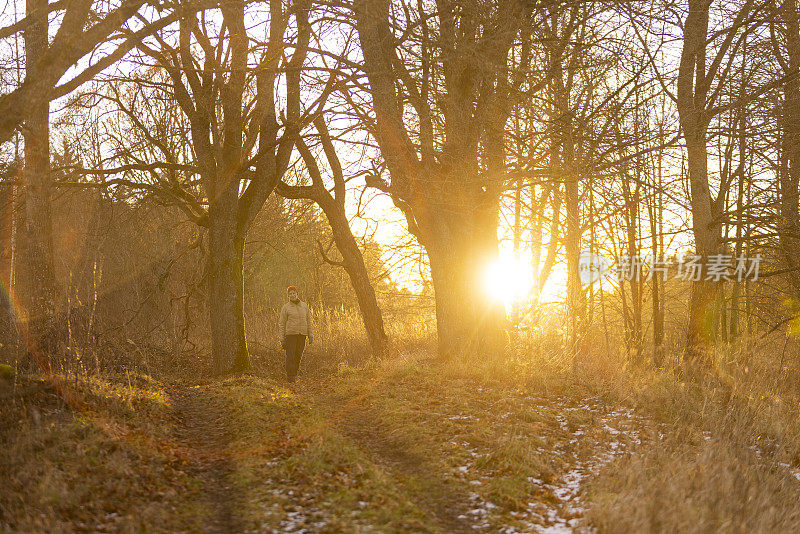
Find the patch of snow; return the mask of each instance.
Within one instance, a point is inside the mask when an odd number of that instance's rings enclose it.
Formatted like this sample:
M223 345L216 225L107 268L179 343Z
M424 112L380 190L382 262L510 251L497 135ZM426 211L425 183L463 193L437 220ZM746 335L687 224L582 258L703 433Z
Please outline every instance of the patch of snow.
M559 524L561 523L544 526L538 526L537 531L541 534L572 534L575 530L566 524Z
M566 418L560 415L559 414L556 418L560 426L563 431L567 432L569 431L569 427Z
M551 411L556 406L555 420L562 431L570 434L568 441L560 441L546 447L538 446L536 452L543 455L562 454L571 466L559 480L549 483L538 477L528 477L528 481L534 494L544 490L557 499L557 504L547 500L529 502L523 510L511 512L506 511L515 521L515 525L492 525L491 519L497 506L487 501L483 501L479 494L471 492L469 496L470 509L458 519L475 521L472 527L476 529L490 528L494 531L510 534L521 532L534 532L557 534L579 531L584 532L593 532L590 526L584 525L582 519L586 512L581 493L586 480L594 475L604 466L627 451L629 446L643 443L637 428L648 421L639 416L630 408L615 408L609 406L596 397L584 398L578 403L567 397L545 397L525 396L527 402ZM594 422L590 425L576 424L563 414L572 413L588 414ZM453 445L460 446L474 458L482 455L469 443L460 441L457 435L449 442ZM456 468L458 475L462 477L475 468L473 462L469 461L464 465ZM468 483L476 489L484 483L471 476ZM592 448L597 451L589 458L582 458L579 454ZM488 472L478 476L483 480L494 473ZM501 414L501 418L508 418L513 414ZM577 443L587 446L576 448ZM526 436L514 436L524 440ZM459 419L464 416L454 416Z
M603 444L594 440L595 447L606 449L583 461L576 458L572 468L557 482L547 485L540 479L533 477L528 478L529 483L546 489L559 500L560 505L552 506L542 502L530 502L526 511L530 517L540 517L542 524L531 523L531 530L541 533L552 534L570 533L581 528L581 517L586 513L581 497L581 489L586 479L595 474L606 464L625 452L629 443L641 444L639 433L632 423L640 423L645 420L635 415L632 409L615 409L610 411L602 410L599 402L585 401L577 407L571 406L561 406L562 411L580 411L601 414L599 423L604 431L618 438ZM567 420L560 415L555 417L563 431L568 429ZM572 433L573 436L586 436L585 427L581 427ZM576 438L569 441L573 445L581 440ZM543 510L544 517L536 512ZM583 530L592 531L588 526ZM559 453L558 446L553 448Z
M789 471L790 475L800 482L800 469L795 468L790 465L787 463L782 462L778 462L778 465Z
M558 486L550 486L554 495L561 501L568 501L574 499L578 495L584 475L578 467L569 471L565 474L562 480L563 484Z

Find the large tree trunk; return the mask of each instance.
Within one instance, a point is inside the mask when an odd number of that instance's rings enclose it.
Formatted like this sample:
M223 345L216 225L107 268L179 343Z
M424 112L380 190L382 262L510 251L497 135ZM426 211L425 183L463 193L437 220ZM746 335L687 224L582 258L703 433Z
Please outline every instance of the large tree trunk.
M234 371L247 370L250 365L244 330L243 289L243 250L244 238L237 228L238 182L234 181L224 188L221 194L209 208L209 266L208 275L213 371L215 375L222 375Z
M251 369L244 328L244 306L243 261L244 241L248 225L253 216L248 210L241 209L240 197L240 166L243 158L244 128L242 101L246 81L248 42L244 21L244 3L240 0L222 3L220 7L230 33L230 74L226 81L225 89L221 93L221 104L224 120L220 163L209 191L210 258L212 359L214 373L218 375Z
M239 372L248 371L252 369L249 353L246 340L244 306L244 296L245 292L244 283L244 249L246 232L238 230L234 245L234 265L232 274L236 288L236 296L234 314L235 318L236 340L236 350L233 365L233 372Z
M488 19L490 5L467 2L437 2L438 32L426 45L437 51L436 60L441 62L444 84L440 86L426 78L418 85L397 66L396 38L390 21L391 13L389 0L360 0L353 4L375 118L374 131L392 180L383 187L406 216L411 231L416 234L428 254L435 291L439 353L443 355L496 352L505 338L505 307L485 291L484 282L487 268L498 256L498 205L504 182L504 131L509 101L508 56L521 23L531 16L526 4L512 0L498 2ZM397 91L407 91L420 118L419 131L411 139L404 116L406 98ZM435 143L437 125L431 118L434 112L443 115L441 144ZM443 91L428 97L430 86ZM426 65L423 78L431 71ZM422 25L434 24L426 18Z
M705 135L700 139L687 137L687 145L689 176L691 186L693 230L695 240L696 252L702 259L703 265L707 263L709 256L719 251L721 239L721 226L718 217L715 221L715 211L708 187ZM714 342L714 304L718 292L719 282L707 280L702 278L692 283L687 334L686 356L691 360L698 360L704 357L708 349Z
M21 251L21 299L25 309L21 326L28 353L42 370L49 371L51 355L58 350L60 335L56 310L58 290L54 270L52 217L51 210L51 188L49 140L49 102L37 100L30 110L24 129L25 147L25 166L23 176L25 191L25 221ZM41 13L42 17L34 17L34 23L25 31L26 65L33 65L46 50L48 30L47 19L47 2L42 0L28 0L27 13Z
M800 265L800 180L800 80L794 75L784 85L784 95L782 119L784 163L780 170L780 218L782 222L779 226L780 242L785 262L790 269L797 269ZM781 17L785 26L786 38L787 64L783 67L790 72L797 72L800 67L800 24L798 18L800 11L795 0L785 0L780 9ZM800 294L800 273L794 271L789 277L794 281L795 291Z
M690 0L688 13L684 26L684 41L678 76L677 95L679 116L686 143L692 217L696 251L705 266L709 255L718 252L721 239L721 226L719 218L715 216L718 209L711 195L708 180L707 145L707 130L709 118L706 108L706 99L708 88L706 81L706 53L709 13L709 0ZM707 347L713 343L713 307L718 283L702 279L692 283L689 312L686 348L686 358L690 361L699 361L706 353Z
M437 324L438 352L443 357L474 354L487 355L504 350L507 342L506 333L506 317L504 304L488 292L486 285L486 276L490 266L500 256L496 232L498 211L485 205L483 210L459 209L463 204L448 202L440 208L451 210L448 219L439 218L432 224L421 224L421 239L429 258L435 294Z

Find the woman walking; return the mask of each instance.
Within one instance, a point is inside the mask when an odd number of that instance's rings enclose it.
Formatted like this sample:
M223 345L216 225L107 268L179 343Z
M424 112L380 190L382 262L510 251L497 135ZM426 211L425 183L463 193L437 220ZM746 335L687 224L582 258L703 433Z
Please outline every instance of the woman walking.
M311 314L307 304L300 300L298 289L294 286L288 286L287 291L288 302L282 307L279 318L279 333L282 347L286 352L286 373L288 382L294 382L298 371L301 358L307 337L309 344L313 344L313 328Z

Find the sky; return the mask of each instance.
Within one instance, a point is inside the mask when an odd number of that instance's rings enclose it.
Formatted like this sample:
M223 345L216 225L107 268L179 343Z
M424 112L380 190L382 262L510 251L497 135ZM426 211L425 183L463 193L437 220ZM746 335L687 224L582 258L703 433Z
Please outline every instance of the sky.
M399 210L395 208L387 195L374 191L362 197L350 194L347 206L356 236L372 235L383 246L386 263L391 266L391 276L400 286L413 290L420 289L419 262L409 261L400 254L392 251L392 246L409 241L405 221ZM533 270L530 261L532 255L527 232L523 237L522 249L517 254L513 253L510 222L514 217L509 217L508 206L505 205L498 234L500 241L500 263L492 268L492 272L486 275L489 280L500 278L514 280L516 286L522 286L522 291L511 291L518 296L527 295L525 288L532 282ZM668 252L674 253L691 245L691 235L684 225L686 211L677 206L670 206L666 227L683 227L684 231L670 244ZM562 300L565 291L566 269L560 261L555 267L543 291L542 300ZM254 35L264 35L267 16L262 13L251 12L247 18ZM11 22L15 8L19 17L24 11L24 3L17 0L9 0L3 8L2 25ZM363 153L349 156L345 153L345 167L352 170L360 165L368 164ZM129 73L137 68L137 63L130 61L121 61L107 72ZM64 79L69 79L86 65L85 61L68 72ZM676 175L680 172L674 160L667 174ZM54 102L52 108L57 116L64 101ZM717 170L715 158L709 157L710 172ZM103 53L111 49L113 45L107 44L97 51ZM14 39L5 39L5 47L14 46ZM487 288L496 292L501 290L487 282ZM55 30L57 21L55 16L51 29ZM151 9L146 16L156 16ZM365 198L369 200L364 204L358 203Z

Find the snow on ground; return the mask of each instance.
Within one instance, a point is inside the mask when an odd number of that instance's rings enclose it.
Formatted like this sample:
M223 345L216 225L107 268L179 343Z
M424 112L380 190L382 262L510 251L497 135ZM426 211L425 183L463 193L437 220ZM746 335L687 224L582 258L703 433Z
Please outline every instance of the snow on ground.
M792 466L788 464L783 462L779 462L778 465L785 469L799 482L800 482L800 469L793 467Z
M595 449L588 459L575 458L571 468L557 482L542 485L560 501L561 506L547 508L545 515L548 523L544 526L536 526L535 531L548 534L558 534L577 530L590 531L589 527L582 525L582 519L586 511L581 492L587 480L598 473L601 468L619 456L628 452L632 445L641 445L640 428L647 422L630 408L610 410L596 398L587 398L578 406L571 405L563 398L556 403L563 412L580 411L595 415L599 420L596 424L602 429L605 440L594 442ZM588 425L578 424L576 429L570 432L573 437L569 443L574 444L587 437ZM531 510L535 512L541 514L538 510Z
M568 445L573 450L583 443L588 443L593 450L590 458L581 458L574 452L568 452L563 442L557 442L551 451L539 450L543 453L554 451L558 454L567 456L570 467L559 480L548 483L538 477L529 477L532 495L548 493L555 498L551 499L538 498L530 501L524 511L510 512L520 526L492 525L504 534L515 534L519 532L533 532L545 534L558 534L576 532L592 532L591 528L582 524L586 509L582 497L582 491L589 478L597 474L601 468L619 456L627 453L633 445L641 444L640 428L647 421L630 409L612 409L601 402L598 398L590 397L577 404L565 397L526 397L525 401L549 409L557 408L556 420L562 432L569 434ZM479 475L474 467L475 459L483 455L467 442L452 440L452 444L468 452L472 460L456 468L456 476L464 478L473 486L481 486L491 474ZM492 513L497 507L491 502L482 501L477 493L470 494L470 502L473 507L468 513L476 519L473 528L484 529L491 525ZM581 412L590 416L585 424L570 423L567 412ZM463 418L450 416L450 421ZM602 435L598 439L598 428Z
M778 461L776 465L787 471L787 473L799 482L800 482L800 468L795 467L787 463ZM764 460L764 454L761 448L757 445L750 445L749 448L755 455L759 460Z
M270 487L269 492L276 500L269 504L256 501L252 504L259 506L264 506L268 518L281 518L276 527L274 521L266 521L256 528L249 531L251 533L268 533L277 534L282 533L305 534L320 532L324 530L329 521L322 510L314 504L319 499L319 495L308 493L302 493L295 489L289 489L272 479L265 479L263 483L266 487ZM267 465L274 465L279 460L271 460Z

